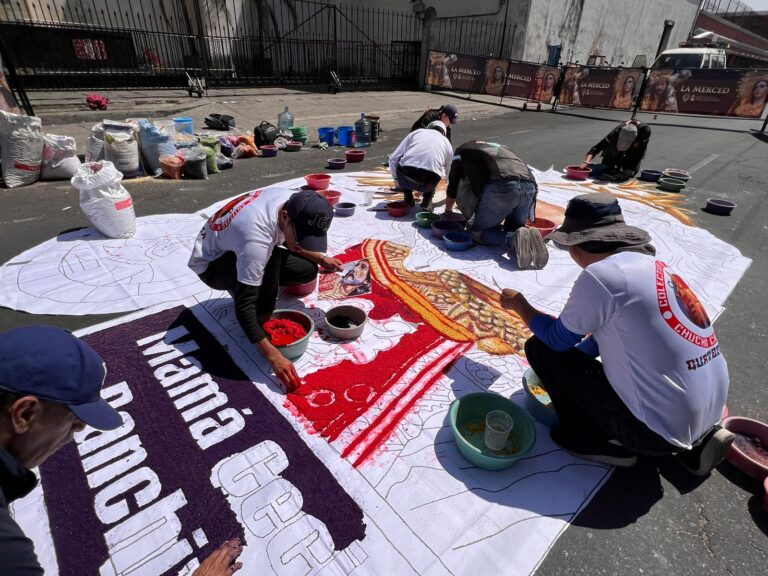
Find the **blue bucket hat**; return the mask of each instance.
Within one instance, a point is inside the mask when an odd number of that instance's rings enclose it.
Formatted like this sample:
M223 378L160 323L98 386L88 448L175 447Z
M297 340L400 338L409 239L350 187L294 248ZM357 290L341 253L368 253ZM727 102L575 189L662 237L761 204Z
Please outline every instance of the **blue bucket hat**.
M86 343L65 330L49 326L28 326L0 333L0 390L32 396L65 405L85 424L100 430L112 430L122 425L122 416L101 397L100 392L106 377L106 365L102 358Z

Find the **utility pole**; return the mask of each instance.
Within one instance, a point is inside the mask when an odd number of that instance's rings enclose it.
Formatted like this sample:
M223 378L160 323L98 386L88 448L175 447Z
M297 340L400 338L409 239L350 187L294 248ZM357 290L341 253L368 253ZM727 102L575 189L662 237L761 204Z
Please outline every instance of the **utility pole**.
M506 36L508 16L508 13L510 4L510 0L506 0L506 5L504 21L503 26L503 30L500 44L498 52L498 56L501 58L505 58L505 55L503 54L504 44ZM514 34L513 36L513 43L514 41Z

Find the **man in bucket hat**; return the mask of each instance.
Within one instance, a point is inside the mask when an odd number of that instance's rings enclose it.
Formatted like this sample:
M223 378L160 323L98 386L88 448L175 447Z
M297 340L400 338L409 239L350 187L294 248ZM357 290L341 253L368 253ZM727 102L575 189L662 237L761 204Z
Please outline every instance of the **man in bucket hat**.
M228 290L234 299L236 316L245 334L271 364L276 376L292 391L299 386L300 379L294 366L267 338L262 326L271 316L275 308L279 286L305 284L317 278L319 265L334 270L341 269L341 261L326 255L328 230L333 218L333 209L327 200L313 190L297 191L277 188L243 194L220 208L204 225L197 238L188 264L208 286L218 290Z
M602 154L599 172L625 178L635 176L647 149L651 134L651 130L648 125L637 120L633 120L620 124L588 151L585 159L581 164L581 168L587 168L598 154Z
M549 236L555 244L566 249L582 270L558 319L534 309L519 291L503 289L501 304L520 315L535 335L524 345L528 361L548 393L560 422L550 430L552 439L568 451L587 459L620 466L633 466L637 454L652 455L678 454L680 462L695 475L706 475L722 460L734 436L719 426L729 386L728 370L706 311L688 285L664 263L656 259L648 232L625 223L617 199L605 193L576 196L567 205L564 224Z

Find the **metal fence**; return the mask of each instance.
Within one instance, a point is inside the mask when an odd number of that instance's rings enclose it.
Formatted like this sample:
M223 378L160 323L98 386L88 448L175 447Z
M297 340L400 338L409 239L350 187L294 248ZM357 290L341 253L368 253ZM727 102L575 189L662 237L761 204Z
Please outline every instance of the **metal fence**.
M434 23L433 36L434 40L429 49L450 52L458 52L470 55L506 58L510 55L517 30L517 26L506 26L502 23L482 20L477 18L451 18L449 19L439 19Z

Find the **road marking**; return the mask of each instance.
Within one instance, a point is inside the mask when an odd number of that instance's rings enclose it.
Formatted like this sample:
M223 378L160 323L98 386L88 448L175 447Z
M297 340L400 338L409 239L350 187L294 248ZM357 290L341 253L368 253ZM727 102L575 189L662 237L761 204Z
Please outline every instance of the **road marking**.
M688 169L689 175L699 170L716 159L721 155L719 154L713 154L699 162L692 167Z

